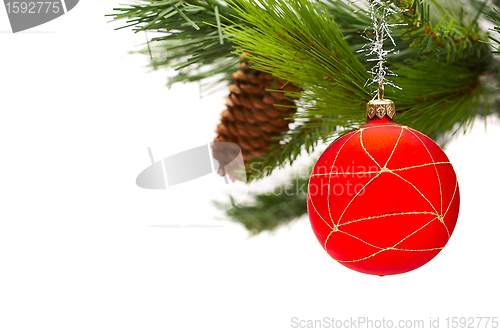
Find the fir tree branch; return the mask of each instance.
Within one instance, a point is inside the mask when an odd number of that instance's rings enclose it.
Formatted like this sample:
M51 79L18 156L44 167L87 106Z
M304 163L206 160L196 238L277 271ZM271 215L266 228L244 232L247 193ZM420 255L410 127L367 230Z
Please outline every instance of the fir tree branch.
M484 43L488 35L479 28L478 18L482 10L467 12L465 4L461 1L446 1L446 7L441 3L444 1L429 0L430 4L423 1L405 1L393 0L407 10L402 16L402 23L407 24L407 28L403 29L401 38L413 40L409 47L418 51L418 60L430 60L473 68L478 72L485 69L490 60L487 56L488 48Z
M500 34L500 12L498 9L494 8L492 10L491 16L488 16L488 18L491 22L495 24L495 25L491 30L496 32L497 36L489 36L489 37L492 42L492 47L495 49L490 52L496 55L500 54L500 40L498 39L498 34Z
M362 104L370 98L369 90L363 86L368 77L365 67L361 63L353 54L346 41L340 29L333 19L309 1L289 0L282 1L272 0L268 1L260 7L259 3L253 0L247 1L235 1L231 4L246 24L235 27L227 27L232 39L239 50L252 53L248 56L254 63L256 69L265 71L303 87L307 92L300 96L307 98L308 94L328 93L331 98L336 98L337 103L332 104L345 111L352 110L350 103L346 103L346 94L352 103Z
M353 105L356 110L370 99L368 90L363 86L368 76L365 69L349 48L338 26L311 3L305 1L299 6L294 7L292 2L288 1L286 6L281 6L279 1L269 1L261 8L256 1L243 1L232 3L240 18L247 23L243 26L225 28L242 51L251 51L247 56L254 64L255 69L265 71L303 87L307 91L303 93L289 92L288 97L302 97L301 106L306 108L310 113L319 105L338 105L338 112L345 114L345 118L324 116L320 119L310 119L297 127L285 136L280 145L276 144L267 156L249 165L251 179L258 179L271 174L274 169L293 162L302 151L312 152L318 139L325 140L337 132L337 124L348 125L348 118L359 118L363 111L353 115ZM319 95L326 96L327 102L314 98ZM351 102L346 103L348 97ZM299 118L303 112L299 112Z
M371 97L370 92L364 86L367 76L364 68L349 50L336 24L317 7L307 1L299 0L287 0L283 2L267 1L263 13L254 1L235 1L233 5L239 16L245 20L247 24L241 27L229 29L237 48L266 56L255 55L251 58L257 69L269 72L304 87L305 91L302 95L304 111L297 114L298 118L313 119L318 116L335 116L339 118L338 125L345 128L350 128L360 125L364 120L364 105ZM400 112L407 114L399 120L413 126L429 135L436 135L450 129L459 119L465 118L464 124L468 123L478 110L477 95L480 91L478 75L482 66L470 67L471 63L481 62L488 63L484 43L478 43L464 49L467 55L460 53L455 49L443 47L443 55L429 60L425 54L412 61L405 60L406 67L395 68L394 71L401 74L397 84L403 87L403 91L394 94L394 99L398 105ZM423 117L417 121L418 110L437 111L442 104L457 103L453 117L444 116L449 113L445 110L441 113L444 117L441 122L429 117ZM404 13L415 19L420 18L432 27L429 10L421 2L415 2L413 13ZM421 44L424 50L432 39L434 32L426 39L416 38L412 43L416 41ZM442 35L455 33L453 25L448 24L447 30L443 30L435 24ZM427 97L429 80L440 82L441 86L433 85L432 95ZM469 90L475 92L458 98L456 91ZM463 32L471 31L476 34L476 28L464 28ZM467 66L462 63L462 58L468 58ZM457 60L446 64L447 58ZM408 68L414 68L411 75ZM450 120L456 120L456 122L444 123Z
M110 15L115 20L125 20L125 25L119 28L132 27L136 33L143 31L153 31L164 35L163 36L152 38L150 47L140 52L152 55L151 65L154 69L163 68L178 70L176 75L170 78L168 83L170 87L173 83L199 81L210 77L210 84L229 81L231 73L238 67L239 59L232 54L232 42L228 40L226 35L218 26L230 23L223 18L234 15L234 11L219 0L173 0L161 1L145 0L140 4L125 5L114 9L115 13ZM244 22L238 21L241 25Z
M230 23L223 17L228 17L237 24L244 24L225 4L222 0L201 1L191 0L157 1L145 0L139 5L125 5L114 9L115 13L110 15L115 20L126 20L125 25L117 29L132 27L135 32L152 31L164 34L164 36L150 39L151 45L138 52L151 56L151 66L155 69L177 69L177 74L169 79L168 86L180 82L187 82L200 81L221 74L209 83L215 87L222 87L216 83L227 83L230 79L231 73L238 67L238 59L231 53L233 44L221 27ZM324 7L327 12L338 21L340 29L346 38L353 53L360 48L364 41L358 32L369 24L368 18L360 13L352 13L359 8L339 1L327 0ZM359 54L359 59L364 56Z
M399 76L395 78L395 82L404 86L404 93L398 92L391 96L397 106L398 112L397 122L410 126L428 135L436 138L451 130L468 129L481 109L482 96L484 92L483 87L477 75L465 67L446 65L439 62L427 61L425 62L417 63L410 67L401 68L397 70Z

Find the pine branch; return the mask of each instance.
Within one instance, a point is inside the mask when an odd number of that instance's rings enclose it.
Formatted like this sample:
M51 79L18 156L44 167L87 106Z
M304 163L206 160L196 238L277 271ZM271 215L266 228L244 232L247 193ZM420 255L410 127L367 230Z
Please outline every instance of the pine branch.
M221 82L227 83L231 74L238 65L239 59L232 54L232 42L219 26L230 24L223 16L234 16L234 11L219 0L172 0L162 1L144 0L142 4L127 5L114 9L115 13L110 15L115 20L127 20L121 28L132 27L135 32L150 31L163 34L163 36L152 38L149 47L140 52L150 54L152 58L152 65L154 69L163 68L177 70L176 76L169 78L169 86L178 82L187 82L198 81L210 78L211 84ZM238 20L239 24L244 23Z
M263 12L255 1L236 1L232 5L247 25L228 29L238 49L267 56L253 55L252 60L258 69L289 80L305 89L302 98L304 111L298 114L297 118L313 120L319 116L328 116L339 119L336 125L348 129L361 125L364 121L364 105L371 97L369 89L363 86L367 78L365 68L351 52L335 22L330 17L323 15L323 9L303 0L267 1ZM424 45L415 59L405 60L406 66L392 69L400 76L396 83L404 89L392 95L402 115L398 121L430 135L440 135L457 125L467 126L479 111L482 91L479 78L481 71L490 60L484 41L486 34L478 32L476 23L472 22L468 26L448 24L446 28L440 28L447 20L442 18L441 22L433 25L428 5L417 1L409 5L410 11L405 13L402 21L415 20L419 28L411 33L404 32L414 45ZM445 46L456 42L455 37L461 39L457 48ZM440 43L437 36L447 39L446 43ZM339 134L332 131L332 137ZM479 35L483 38L476 42ZM426 23L429 29L424 28Z
M169 88L173 85L178 83L201 82L202 95L205 96L221 89L226 89L233 73L239 69L239 59L233 55L219 59L215 57L206 64L203 62L198 62L197 56L205 56L203 55L193 55L190 59L185 55L191 52L189 47L174 46L177 41L173 41L152 43L150 47L137 52L151 57L150 65L154 70L165 69L175 69L177 73L168 78L167 87ZM220 54L226 51L224 47L219 50Z
M479 11L471 11L472 15L465 11L463 7L456 6L457 2L447 1L447 8L436 1L431 0L432 7L425 2L415 1L406 3L403 7L409 10L403 14L403 20L408 26L402 34L402 38L413 39L410 48L419 50L419 58L425 60L433 60L445 63L470 67L480 71L485 70L480 66L486 66L488 62L483 58L488 52L488 47L484 43L487 38L487 33L482 32L478 23ZM438 15L433 15L433 11L437 11Z
M280 1L274 0L267 1L261 8L259 3L253 0L247 1L235 1L231 4L246 24L235 27L227 27L232 39L239 50L250 52L249 58L254 62L256 69L271 73L275 76L288 80L299 86L303 86L307 92L301 95L305 99L305 103L318 101L308 100L307 96L328 93L329 97L337 102L332 104L345 111L352 110L350 103L346 103L346 94L350 97L350 101L361 105L370 98L369 90L363 86L368 77L365 67L361 63L353 54L340 29L330 16L326 15L313 4L307 1L293 0Z
M363 85L368 76L364 67L354 55L346 42L340 29L328 15L320 14L311 3L307 4L307 8L291 7L280 17L279 11L287 7L280 7L277 1L270 2L262 8L255 2L232 3L239 18L245 21L245 25L224 27L226 31L233 36L232 40L237 44L242 45L241 50L251 52L246 56L254 63L255 69L269 72L275 76L292 81L295 85L304 87L305 93L290 92L286 94L290 97L301 97L301 106L312 112L319 106L331 109L331 105L339 104L339 112L344 111L345 117L341 119L336 116L324 116L320 119L309 119L300 122L301 112L298 117L300 125L282 138L281 144L273 145L267 156L248 165L252 181L271 174L274 169L292 163L302 151L312 152L318 140L326 140L338 132L337 124L349 127L346 118L359 119L363 112L353 115L352 110L366 103L370 97ZM332 41L324 39L325 35L338 37ZM318 95L326 96L326 101L316 99ZM352 103L346 103L346 98L352 98ZM330 49L324 42L331 41ZM321 79L322 85L313 84ZM299 63L295 63L295 59L302 59ZM360 121L352 121L357 126ZM331 93L333 88L337 93ZM330 50L335 49L335 53Z
M496 8L492 8L492 13L489 14L492 16L488 16L488 18L491 22L495 24L495 25L491 30L497 33L497 36L489 36L490 40L493 42L492 46L494 50L490 52L498 56L500 53L500 41L498 38L498 34L500 34L500 13Z
M482 17L489 21L493 23L496 23L496 19L498 16L498 11L500 7L500 0L469 0L469 1L471 5L475 10L482 11Z
M210 84L216 87L223 87L219 83L225 83L229 81L233 69L237 68L238 60L232 53L233 49L232 42L220 26L230 24L224 17L228 17L239 25L244 24L222 0L202 1L190 0L160 1L144 0L142 4L136 5L126 5L113 9L116 13L109 15L115 20L126 20L125 25L117 29L132 27L135 32L150 31L166 34L161 37L151 39L148 47L138 52L151 56L151 66L155 69L177 69L177 74L169 79L168 86L180 82L187 82L200 81L221 74L214 80L210 80ZM364 41L359 32L369 24L367 17L359 13L352 13L357 7L338 1L328 0L325 4L325 10L339 22L339 28L346 38L353 51L359 49ZM214 8L218 8L218 16ZM359 58L364 57L360 53Z
M395 78L396 84L404 86L404 92L395 93L392 97L398 108L398 123L404 124L436 138L453 129L456 133L460 129L465 130L469 128L476 116L480 112L483 99L484 90L477 75L465 67L446 65L432 61L415 64L411 67L400 68L397 72L399 76Z

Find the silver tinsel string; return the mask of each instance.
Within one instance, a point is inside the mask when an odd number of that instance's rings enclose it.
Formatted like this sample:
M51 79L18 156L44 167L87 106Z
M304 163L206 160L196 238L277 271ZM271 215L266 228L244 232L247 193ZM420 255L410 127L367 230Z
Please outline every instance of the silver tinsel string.
M378 99L384 98L384 86L386 85L402 90L399 86L395 85L393 81L387 78L387 76L398 76L386 66L387 59L387 55L394 52L396 44L391 35L391 28L400 24L388 24L387 20L390 15L399 13L403 11L387 0L368 0L368 13L372 20L373 34L371 37L367 32L367 27L363 33L363 37L369 41L359 52L367 52L367 61L376 63L369 72L373 76L365 82L365 86L376 85L376 93L373 98L378 97ZM384 49L384 42L389 38L393 47L390 49Z

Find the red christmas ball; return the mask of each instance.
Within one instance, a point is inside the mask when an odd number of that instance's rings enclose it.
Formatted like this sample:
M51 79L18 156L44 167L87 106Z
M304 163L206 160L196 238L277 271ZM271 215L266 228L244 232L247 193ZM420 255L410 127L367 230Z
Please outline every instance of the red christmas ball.
M442 149L428 137L409 127L397 124L386 115L380 119L375 117L363 126L339 138L329 146L316 163L311 175L308 191L308 212L313 230L318 240L330 256L343 265L358 272L377 275L389 275L403 273L416 269L430 261L444 248L454 230L459 212L459 190L456 175L451 164Z

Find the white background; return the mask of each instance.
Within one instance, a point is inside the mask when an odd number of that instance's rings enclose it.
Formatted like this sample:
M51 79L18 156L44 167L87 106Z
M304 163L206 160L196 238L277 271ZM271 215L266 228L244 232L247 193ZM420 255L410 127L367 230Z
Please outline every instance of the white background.
M441 328L448 316L499 316L499 218L498 209L500 122L492 118L485 133L483 123L477 123L467 135L458 137L445 149L458 175L461 192L461 210L458 225L446 249L424 267L406 274L383 278L356 273L333 261L318 244L305 218L275 233L249 238L244 228L232 222L215 220L209 190L201 188L196 197L183 194L172 203L169 192L136 188L135 177L150 163L146 147L158 146L157 159L212 141L226 91L199 100L197 84L177 86L167 91L165 72L148 73L146 56L125 54L140 49L145 37L127 30L114 31L116 23L108 23L104 15L118 4L117 0L102 1L82 1L69 13L54 21L19 34L12 34L4 8L0 7L0 302L0 331L104 331L291 331L291 318L307 319L367 317L374 319L423 319L427 323L430 317L441 317ZM183 222L221 227L199 228L150 227L154 225L179 224Z

